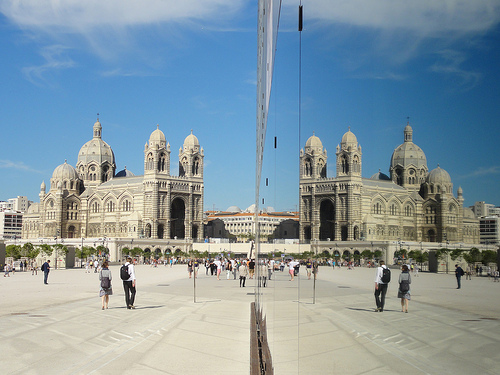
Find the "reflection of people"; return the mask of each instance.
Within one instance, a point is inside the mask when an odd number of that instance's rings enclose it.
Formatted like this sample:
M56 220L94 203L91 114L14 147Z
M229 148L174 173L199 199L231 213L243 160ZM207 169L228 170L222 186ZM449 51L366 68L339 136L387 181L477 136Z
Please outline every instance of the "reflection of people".
M108 267L108 262L104 260L101 270L99 274L100 286L101 286L99 294L102 298L102 310L108 309L109 296L113 294L111 283L112 277L111 272Z
M384 261L380 261L380 265L377 269L375 280L375 294L374 292L377 307L375 312L382 312L384 308L385 302L385 297L387 290L388 284L383 282L382 279L383 274L383 270L387 268Z
M240 287L245 287L246 278L248 274L248 270L247 265L245 261L243 261L239 267L238 270L240 277L239 276L240 282Z
M135 309L134 303L135 299L136 289L136 280L134 266L132 263L132 258L128 256L126 264L124 265L128 267L129 278L127 280L123 280L123 284L125 293L125 297L127 309Z
M402 272L399 277L399 281L398 296L401 300L401 304L402 312L408 313L408 302L411 298L410 293L410 289L411 279L408 267L407 265L402 265Z
M44 273L44 284L48 284L48 275L50 271L50 260L48 260L42 265L41 269Z
M460 289L461 287L461 278L464 274L464 272L462 268L457 264L455 266L455 274L457 281L457 289Z

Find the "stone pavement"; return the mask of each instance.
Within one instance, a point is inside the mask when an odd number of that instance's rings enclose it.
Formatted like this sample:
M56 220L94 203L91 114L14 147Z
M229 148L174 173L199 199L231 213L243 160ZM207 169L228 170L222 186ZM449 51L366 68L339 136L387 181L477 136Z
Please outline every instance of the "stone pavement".
M0 371L7 374L249 374L249 330L250 304L254 299L254 280L249 281L246 288L239 288L238 281L206 276L203 266L196 281L196 303L193 288L193 279L188 279L185 265L153 268L142 265L136 267L137 283L136 309L127 311L117 265L112 267L114 291L108 310L101 310L98 275L80 269L54 270L49 275L49 285L43 285L43 276L18 272L9 278L0 277ZM290 282L286 273L277 272L260 297L267 317L269 342L275 374L500 374L500 284L484 278L475 278L471 281L462 280L462 289L457 290L454 275L422 273L412 280L412 297L408 314L401 313L396 284L399 271L393 270L393 281L389 288L384 313L375 313L373 291L374 269L359 268L352 270L321 267L314 293L314 282L303 275Z

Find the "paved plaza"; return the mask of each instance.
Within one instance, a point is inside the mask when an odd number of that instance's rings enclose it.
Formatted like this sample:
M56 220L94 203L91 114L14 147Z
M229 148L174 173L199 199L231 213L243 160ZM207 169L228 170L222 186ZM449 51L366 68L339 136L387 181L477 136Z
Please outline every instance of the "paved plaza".
M43 275L32 276L30 272L17 272L9 278L0 277L0 369L3 374L249 374L250 303L255 299L254 280L248 280L246 288L240 288L237 280L207 276L203 266L197 279L195 296L193 279L188 278L186 265L152 268L145 265L136 266L137 283L136 310L126 310L118 266L112 266L114 292L108 310L101 310L98 275L80 269L54 270L50 273L48 285L43 285ZM412 297L408 314L401 313L396 284L399 271L393 269L393 281L389 287L385 312L375 314L373 290L375 269L359 268L352 270L321 267L314 291L314 282L303 275L290 282L287 273L276 272L260 297L267 317L269 342L275 374L500 374L500 285L485 277L462 281L462 289L457 290L454 275L421 273L412 279Z

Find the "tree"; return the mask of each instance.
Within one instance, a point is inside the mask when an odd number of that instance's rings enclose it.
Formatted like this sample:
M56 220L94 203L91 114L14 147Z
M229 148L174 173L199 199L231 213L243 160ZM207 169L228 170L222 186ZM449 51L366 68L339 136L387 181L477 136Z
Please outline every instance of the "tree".
M380 250L375 250L374 253L374 258L376 259L380 259L382 256L382 251Z
M482 257L482 262L484 265L488 265L490 263L495 263L497 259L497 252L492 250L485 250L481 253Z
M45 256L49 257L51 256L53 252L53 248L50 245L46 244L42 244L38 246L40 250Z
M9 245L7 246L6 247L6 257L11 257L15 260L19 259L21 255L21 246L17 245Z
M39 255L40 251L40 250L34 247L32 243L26 242L22 247L21 254L26 257L30 259L34 259Z
M465 261L469 264L473 264L482 260L481 253L478 248L473 247L467 252L469 253L464 253L463 257Z
M142 256L141 255L143 254L143 250L142 249L138 247L135 247L129 251L129 255L132 257Z
M361 256L365 259L372 259L374 254L372 251L368 250L364 250L361 254Z
M450 258L454 261L463 255L463 250L459 249L455 249L451 251Z

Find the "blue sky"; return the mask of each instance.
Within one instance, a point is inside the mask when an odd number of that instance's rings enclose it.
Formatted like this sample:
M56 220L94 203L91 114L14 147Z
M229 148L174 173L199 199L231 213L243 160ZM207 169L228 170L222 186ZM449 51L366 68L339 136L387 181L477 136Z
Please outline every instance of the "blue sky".
M178 150L192 128L205 152L205 208L223 210L234 204L244 209L254 203L255 153L256 37L257 1L235 0L134 1L112 0L3 0L0 4L0 101L2 145L0 153L0 201L22 194L37 202L41 181L48 183L54 169L66 160L75 166L80 147L92 137L92 126L99 112L105 141L113 148L118 171L126 167L137 175L143 174L143 148L158 123L172 146L172 174L177 174ZM350 125L363 149L363 177L368 177L380 170L387 174L393 149L403 142L403 130L409 115L414 132L414 142L424 150L430 170L439 165L450 173L455 189L462 186L466 206L480 200L500 206L500 160L498 156L500 105L500 0L422 0L418 1L370 0L304 0L304 29L302 33L302 99L300 132L298 122L299 35L297 31L297 1L283 0L262 178L270 182L260 190L265 205L280 210L296 210L298 202L298 153L313 132L321 139L329 155L328 177L335 176L335 148ZM275 135L278 140L278 149L272 148Z

